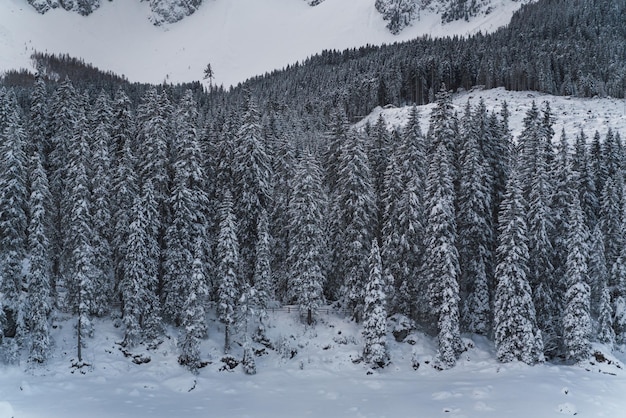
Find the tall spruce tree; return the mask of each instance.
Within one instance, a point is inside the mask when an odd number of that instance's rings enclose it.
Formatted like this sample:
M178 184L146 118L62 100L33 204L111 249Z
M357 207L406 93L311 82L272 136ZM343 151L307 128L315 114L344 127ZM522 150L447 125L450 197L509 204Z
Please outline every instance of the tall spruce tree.
M183 365L196 374L201 366L200 353L199 347L201 339L206 337L207 331L205 305L205 301L208 295L208 288L203 266L202 262L203 254L202 243L196 240L188 287L188 291L183 305L180 335L178 339L179 355L178 360L181 365Z
M218 261L217 274L218 288L217 292L218 314L219 321L223 323L225 328L224 335L224 350L225 354L230 352L231 344L230 335L236 320L235 315L243 284L240 272L241 268L239 254L239 245L237 235L237 228L233 206L233 200L231 194L227 191L224 195L224 199L220 208L220 223L219 234L217 244L217 253Z
M499 219L499 243L497 251L497 266L495 271L496 287L494 310L494 324L496 352L498 360L505 362L517 360L532 364L543 361L543 345L541 333L536 324L535 309L532 298L532 293L527 279L528 265L527 228L524 214L525 210L525 205L520 182L520 172L519 167L515 167L510 176Z
M578 196L574 193L569 209L568 233L567 242L568 253L566 263L567 289L564 298L563 341L566 357L573 361L580 361L586 359L591 354L591 346L590 342L591 332L590 291L588 283L587 263L588 255L588 240L589 236L584 217Z
M481 151L479 140L480 136L480 112L473 117L468 103L464 120L462 146L460 152L460 181L457 218L460 273L459 281L461 290L465 298L463 306L463 322L465 327L469 332L487 335L490 329L490 319L491 315L488 270L491 260L491 192L488 162Z
M358 322L362 319L364 296L364 286L367 276L367 258L369 254L369 247L374 236L374 230L376 211L375 195L373 190L369 165L362 138L357 132L350 132L347 139L342 145L339 167L338 189L335 198L335 210L339 211L335 216L336 230L340 235L336 241L334 250L338 255L340 262L337 266L339 270L334 274L344 278L343 291L344 302L352 317Z
M451 97L443 85L441 90L437 95L437 104L431 115L430 136L431 153L426 184L425 202L426 224L424 259L425 279L428 288L430 305L437 323L439 347L438 358L444 367L453 367L462 349L460 334L459 256L456 246L457 232L456 226L455 203L456 198L454 181L458 178L458 172L454 165L458 132L456 118L452 111Z
M363 355L365 362L375 367L384 367L389 359L386 340L387 336L387 316L385 290L385 285L383 277L382 264L377 240L373 239L371 246L371 250L368 262L369 264L369 276L365 290L365 299L363 329L364 346Z
M235 184L234 197L236 204L235 208L238 221L238 235L240 246L243 277L248 284L252 285L256 260L255 252L258 239L257 233L260 214L262 210L269 210L269 200L272 194L271 161L262 135L259 112L255 100L249 96L246 101L242 123L237 133L233 167L233 173Z
M26 286L28 290L26 298L26 306L27 310L25 322L29 330L29 362L44 363L49 356L52 344L50 335L51 291L51 270L48 235L50 228L47 207L51 200L46 172L43 167L39 150L35 148L29 162L29 181L30 185L28 234L27 249L29 256L29 266L26 278Z
M27 209L28 198L27 183L27 159L25 149L25 133L23 129L19 106L13 92L0 91L0 160L0 292L2 296L0 303L0 310L5 317L6 322L3 329L7 330L5 336L16 337L20 341L24 331L23 314L23 284L22 264L26 255Z
M324 301L323 288L325 281L326 244L325 230L326 197L323 191L320 168L311 152L307 152L299 159L293 184L292 198L289 203L290 233L289 255L287 261L289 268L288 294L288 300L296 303L302 312L306 313L307 323L311 326L313 319L313 314Z

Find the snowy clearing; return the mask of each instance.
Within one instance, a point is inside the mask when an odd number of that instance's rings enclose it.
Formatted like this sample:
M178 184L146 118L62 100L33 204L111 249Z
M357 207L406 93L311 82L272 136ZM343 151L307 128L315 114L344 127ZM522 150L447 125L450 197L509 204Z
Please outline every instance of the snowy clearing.
M95 337L87 342L86 359L93 367L76 370L71 367L75 342L72 321L58 321L53 334L56 344L55 355L44 368L30 368L24 363L18 366L2 366L0 381L0 417L30 418L35 417L63 418L84 417L207 417L290 417L301 416L354 417L550 417L562 414L589 417L620 417L626 407L626 374L621 363L611 356L576 366L541 365L532 367L520 363L502 364L495 361L493 343L481 337L464 338L468 349L461 357L456 367L447 371L438 371L429 365L436 351L436 341L419 333L413 333L402 344L388 336L392 363L385 369L372 371L362 364L352 363L362 354L360 327L334 313L322 313L317 324L307 329L300 321L293 307L290 312L271 312L267 334L275 350L255 342L257 374L253 376L244 375L240 364L231 371L219 371L224 365L221 352L223 335L219 324L210 318L210 338L202 344L202 359L212 362L196 377L177 364L176 340L172 333L155 349L136 348L127 358L116 343L122 339L122 329L114 327L110 321L96 322ZM237 359L241 358L241 347L235 342L232 355ZM412 366L412 357L421 364L416 371ZM595 350L607 351L601 346L594 346Z

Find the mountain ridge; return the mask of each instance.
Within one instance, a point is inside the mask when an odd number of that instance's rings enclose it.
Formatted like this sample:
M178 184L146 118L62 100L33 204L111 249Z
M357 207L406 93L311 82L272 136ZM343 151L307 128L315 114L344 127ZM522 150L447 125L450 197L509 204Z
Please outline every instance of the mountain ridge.
M493 10L496 0L375 0L376 9L387 23L387 27L393 35L400 33L403 29L419 19L420 13L426 9L441 15L442 22L446 23L463 19L467 21L481 13L488 14ZM194 13L206 1L202 0L149 0L149 6L152 13L149 19L154 25L173 24ZM37 12L44 14L53 9L62 9L85 16L89 15L98 9L104 0L26 0ZM308 5L312 7L320 5L326 0L305 0ZM511 0L517 2L523 2L528 0Z

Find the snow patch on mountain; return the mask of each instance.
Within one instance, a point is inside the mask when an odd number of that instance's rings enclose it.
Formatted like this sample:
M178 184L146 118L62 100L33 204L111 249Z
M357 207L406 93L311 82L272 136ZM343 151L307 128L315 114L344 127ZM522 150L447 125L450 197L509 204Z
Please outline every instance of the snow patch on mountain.
M501 88L485 90L478 87L470 91L460 91L452 96L454 109L458 114L462 115L468 101L473 105L478 105L479 101L483 100L488 111L500 112L505 101L510 113L509 125L512 134L516 139L524 128L523 120L534 101L540 109L548 102L552 110L555 121L553 128L556 133L555 141L559 139L563 130L572 142L577 134L583 131L590 140L597 130L604 138L609 129L626 135L626 99L606 98L577 98L566 96L555 96L542 93L527 91L523 92L511 91ZM377 107L365 118L356 124L356 128L362 128L368 123L375 124L381 115L390 129L402 129L408 120L411 107ZM418 107L422 129L425 133L428 129L431 114L436 105L433 103Z

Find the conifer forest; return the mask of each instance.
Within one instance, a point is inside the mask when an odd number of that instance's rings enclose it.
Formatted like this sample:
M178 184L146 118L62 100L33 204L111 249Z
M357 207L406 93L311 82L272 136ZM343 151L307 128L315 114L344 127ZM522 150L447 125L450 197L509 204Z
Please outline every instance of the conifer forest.
M94 332L94 318L110 318L123 333L122 347L153 344L170 327L177 329L178 362L195 373L202 367L201 339L221 339L226 354L237 332L261 339L267 310L283 305L297 305L303 328L316 322L318 309L329 305L363 326L362 359L374 367L384 367L391 361L386 347L387 319L394 316L437 338L437 368L453 368L463 350L462 333L481 334L494 342L498 361L534 364L556 359L574 364L591 356L591 343L626 344L626 148L619 131L559 133L550 104L537 102L524 114L522 134L514 137L508 124L513 109L488 110L481 100L469 102L460 114L452 108L451 91L479 85L584 97L599 96L623 97L626 92L626 2L622 0L550 1L524 5L508 26L489 35L431 40L426 38L402 44L325 53L226 90L216 85L205 91L199 83L153 86L133 83L65 56L35 55L40 73L8 72L0 84L0 352L6 363L26 354L30 363L45 363L52 348L51 332L55 315L71 315L75 326L77 368ZM384 118L358 129L352 125L379 105L419 105L435 103L428 125L422 124L416 106L402 129L388 129ZM222 325L223 333L209 335L205 317L212 312ZM254 355L244 342L244 370L254 374Z

